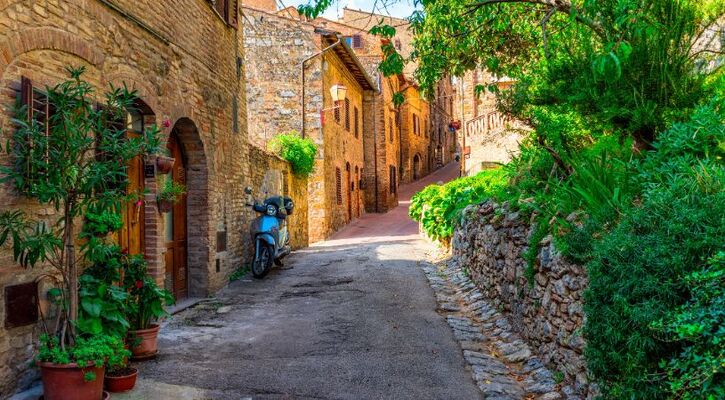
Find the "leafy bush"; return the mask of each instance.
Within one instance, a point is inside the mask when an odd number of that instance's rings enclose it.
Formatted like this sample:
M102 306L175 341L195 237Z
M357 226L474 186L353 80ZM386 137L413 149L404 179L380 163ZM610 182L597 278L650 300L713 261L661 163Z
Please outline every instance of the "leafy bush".
M415 195L411 200L409 215L415 220L421 222L425 234L432 239L447 242L452 235L455 225L459 222L462 210L469 205L480 203L487 199L492 198L506 186L506 172L502 169L483 171L474 176L456 179L443 185L430 185Z
M315 162L315 158L317 154L317 145L309 138L303 138L296 132L284 134L280 134L273 138L269 143L270 148L291 164L293 173L303 177L308 177L314 170Z
M725 237L725 170L719 156L721 143L725 143L725 127L720 104L714 102L708 106L700 108L688 123L678 124L661 136L653 151L640 162L633 162L639 172L633 181L642 191L623 213L618 223L609 230L598 232L599 239L593 241L590 261L587 265L590 284L585 296L586 321L584 331L587 342L586 354L590 369L600 383L606 398L623 399L651 399L664 398L681 384L690 384L688 376L675 373L668 382L666 373L687 365L688 353L705 351L694 342L668 340L652 328L689 302L698 302L697 288L688 284L687 277L705 270L707 260L723 247ZM702 337L699 343L708 348L707 337ZM718 351L716 346L707 351ZM663 368L670 364L669 371Z
M666 362L659 364L665 367L670 392L674 398L689 399L705 399L712 400L725 398L725 252L721 251L709 260L707 269L691 273L685 280L692 297L687 304L666 316L666 318L653 324L653 328L664 333L667 340L679 342L683 349L680 354Z

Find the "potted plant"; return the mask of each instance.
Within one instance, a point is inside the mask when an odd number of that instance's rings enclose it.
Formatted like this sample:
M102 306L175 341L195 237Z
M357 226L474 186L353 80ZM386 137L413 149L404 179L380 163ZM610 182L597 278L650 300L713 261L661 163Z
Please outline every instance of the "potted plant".
M123 280L125 289L129 295L127 305L127 316L130 326L128 342L134 359L140 360L154 357L158 351L158 345L157 341L159 329L158 320L168 315L164 307L174 304L174 299L170 292L159 287L154 280L147 273L147 264L141 256L133 256L128 258L128 263L125 267Z
M108 392L115 393L123 393L132 390L135 386L138 375L138 369L129 366L128 357L124 357L116 366L110 366L104 377L104 387Z
M171 211L173 204L177 203L186 192L186 188L182 183L175 182L171 179L166 179L157 195L157 200L159 207L159 211L163 213Z
M57 337L51 337L45 334L40 337L40 345L37 361L42 371L42 379L44 390L44 400L68 399L89 400L99 400L103 395L104 372L106 366L114 366L131 353L124 348L123 340L117 336L101 335L90 336L87 340L83 337L78 337L74 346L70 348L64 348Z
M49 308L43 310L42 325L43 333L37 358L44 384L44 400L97 400L101 398L104 367L123 352L122 337L120 333L110 333L113 308L119 306L114 297L126 291L109 289L96 299L90 296L93 285L101 286L98 276L82 274L83 270L95 265L100 268L110 266L114 259L103 259L107 244L103 239L119 222L104 213L117 207L126 195L127 164L148 147L147 139L153 138L158 129L151 129L142 137L127 137L125 127L114 122L125 119L127 109L131 108L136 100L135 93L124 88L112 88L103 107L97 107L97 97L92 86L81 78L85 68L69 69L70 79L47 90L47 101L55 107L42 123L30 117L25 104L19 111L19 117L14 120L15 132L5 149L13 164L0 166L0 182L13 184L19 192L56 211L58 218L34 218L18 210L0 212L0 246L10 239L15 261L27 268L41 266L52 269L41 276L58 284L48 292ZM78 230L78 220L84 216L92 229ZM116 321L118 332L124 331L122 322ZM123 320L123 313L120 309L116 316Z

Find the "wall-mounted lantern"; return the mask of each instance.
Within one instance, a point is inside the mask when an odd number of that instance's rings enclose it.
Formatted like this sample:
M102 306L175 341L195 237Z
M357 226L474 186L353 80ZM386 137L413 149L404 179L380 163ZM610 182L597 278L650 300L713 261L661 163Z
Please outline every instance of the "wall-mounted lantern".
M346 97L347 89L344 85L340 84L336 84L331 87L330 90L331 97L333 101L336 105L340 102L344 101Z

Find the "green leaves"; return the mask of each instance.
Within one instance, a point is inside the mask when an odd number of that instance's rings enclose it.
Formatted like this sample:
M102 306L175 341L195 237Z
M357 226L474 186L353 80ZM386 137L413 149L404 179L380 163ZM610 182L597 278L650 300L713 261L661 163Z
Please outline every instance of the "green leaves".
M268 144L271 149L291 164L293 172L297 175L303 177L308 177L314 171L315 163L315 158L317 155L317 147L313 140L309 138L302 138L296 131L284 134L280 134L274 137Z

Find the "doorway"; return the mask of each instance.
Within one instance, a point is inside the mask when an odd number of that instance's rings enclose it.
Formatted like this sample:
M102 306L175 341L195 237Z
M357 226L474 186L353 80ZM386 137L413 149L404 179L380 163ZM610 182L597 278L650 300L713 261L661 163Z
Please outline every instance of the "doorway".
M187 194L183 194L178 202L173 205L172 210L164 214L165 230L165 268L168 286L177 300L188 297L187 242ZM172 132L166 145L172 158L176 159L171 173L164 178L170 179L179 184L186 185L186 166L180 143L176 133Z
M416 154L413 159L413 180L418 180L420 177L420 162L421 164L420 155Z

